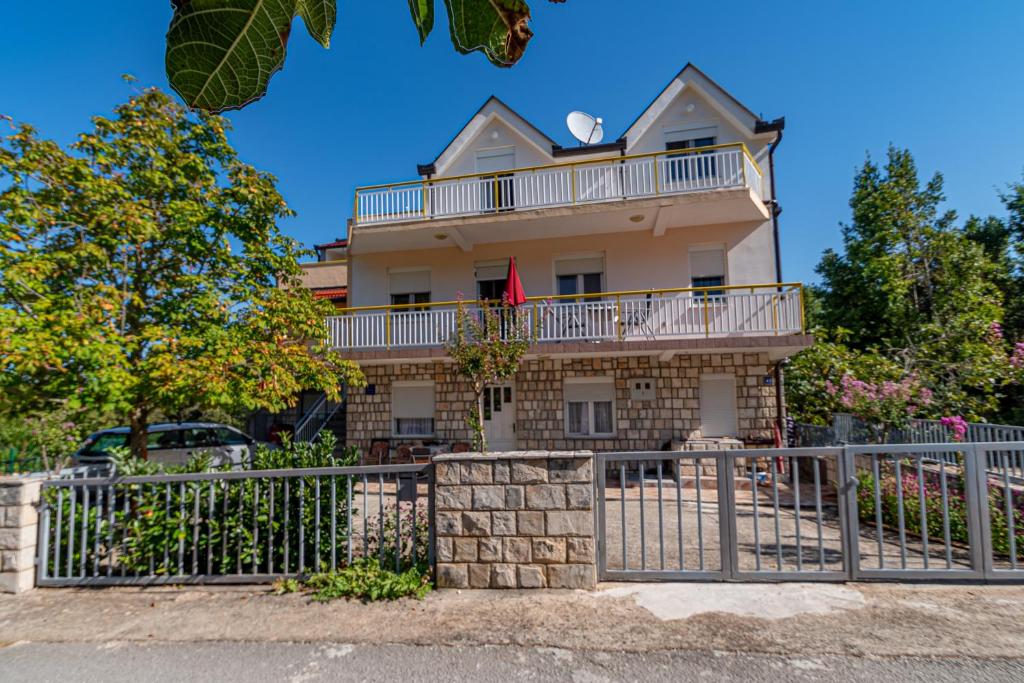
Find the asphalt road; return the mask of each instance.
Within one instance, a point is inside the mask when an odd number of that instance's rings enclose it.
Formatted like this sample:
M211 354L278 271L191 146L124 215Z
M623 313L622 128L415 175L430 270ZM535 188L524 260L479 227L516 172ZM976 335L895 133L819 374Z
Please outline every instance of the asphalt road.
M191 643L133 643L115 641L101 644L24 642L0 647L0 678L6 683L78 682L199 681L259 683L263 682L368 681L566 681L593 683L601 681L680 681L699 679L714 681L873 681L1024 681L1024 661L1012 659L932 658L867 658L844 656L797 657L678 651L631 653L494 646L454 647L435 646L217 642Z

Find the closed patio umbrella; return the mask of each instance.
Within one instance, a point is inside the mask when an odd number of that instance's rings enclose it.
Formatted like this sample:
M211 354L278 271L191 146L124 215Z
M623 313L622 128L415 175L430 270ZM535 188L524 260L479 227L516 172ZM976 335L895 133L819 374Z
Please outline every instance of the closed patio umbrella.
M504 297L510 306L517 307L527 301L526 296L517 270L515 257L510 257L507 277L504 292Z

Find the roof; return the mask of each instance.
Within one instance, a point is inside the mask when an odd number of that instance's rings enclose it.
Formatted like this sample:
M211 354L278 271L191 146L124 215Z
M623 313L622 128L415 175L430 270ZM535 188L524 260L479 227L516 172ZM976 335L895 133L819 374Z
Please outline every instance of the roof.
M326 299L333 300L347 298L347 287L325 287L323 288L312 288L311 290L315 298L320 299Z
M314 249L318 250L334 248L342 248L347 247L348 243L348 239L340 238L334 241L322 244L314 244Z
M556 142L550 137L496 96L492 94L473 114L446 145L430 164L418 165L418 173L426 169L435 169L438 163L446 153L450 150L460 137L473 123L477 116L481 114L493 103L514 118L521 122L529 129L552 147L556 147Z
M696 66L688 62L678 73L674 75L655 97L626 128L621 137L629 139L639 138L643 133L647 124L641 126L639 135L629 136L649 112L656 111L655 116L661 114L656 109L659 105L663 108L669 104L669 100L663 100L668 91L689 72L695 77L683 82L683 87L693 87L697 92L705 94L709 103L727 118L732 121L742 129L747 129L756 134L755 127L760 117L752 111ZM741 114L750 117L750 121L746 123L741 121L710 93L699 85L700 79L718 95L735 105Z
M177 423L169 422L152 424L147 426L147 432L152 433L157 432L168 431L173 429L206 428L219 428L226 427L234 429L229 425L225 425L221 423L203 422L183 422ZM92 435L115 433L116 434L125 434L130 433L130 427L126 426L118 427L100 430Z

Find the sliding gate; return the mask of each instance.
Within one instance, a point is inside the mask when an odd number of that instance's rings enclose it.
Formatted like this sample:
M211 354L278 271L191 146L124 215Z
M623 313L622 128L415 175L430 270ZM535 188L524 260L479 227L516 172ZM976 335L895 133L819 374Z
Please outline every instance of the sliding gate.
M854 580L949 580L1024 581L1024 442L981 444L939 444L673 452L609 453L597 455L597 495L598 569L602 580L768 580L831 581Z

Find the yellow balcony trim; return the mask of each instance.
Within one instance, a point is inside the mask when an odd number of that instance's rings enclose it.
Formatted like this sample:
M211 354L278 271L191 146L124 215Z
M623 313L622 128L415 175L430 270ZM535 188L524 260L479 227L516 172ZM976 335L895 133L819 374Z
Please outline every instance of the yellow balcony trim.
M500 173L523 173L557 169L568 169L583 166L609 164L634 159L665 157L674 157L699 154L705 152L723 149L740 149L760 175L764 176L762 170L747 147L744 143L725 143L682 150L661 151L648 153L609 157L592 160L512 168ZM453 181L471 179L484 179L496 177L495 172L488 172L395 182L356 187L356 196L361 192L379 189L389 189L422 185L427 187Z
M619 300L623 297L652 295L657 296L691 293L701 294L715 291L730 291L745 290L751 294L756 289L770 290L763 293L782 292L798 292L803 305L803 284L798 282L728 285L693 288L675 288L615 291L584 294L533 296L526 297L527 302L532 302L535 307L541 303L548 301L612 298ZM338 309L337 315L346 315L371 311L385 311L420 310L441 307L449 307L463 305L469 306L495 303L476 300L457 300L408 304L365 306ZM803 314L801 309L800 327L804 330ZM705 295L704 302L710 301ZM390 315L386 321L390 324Z

